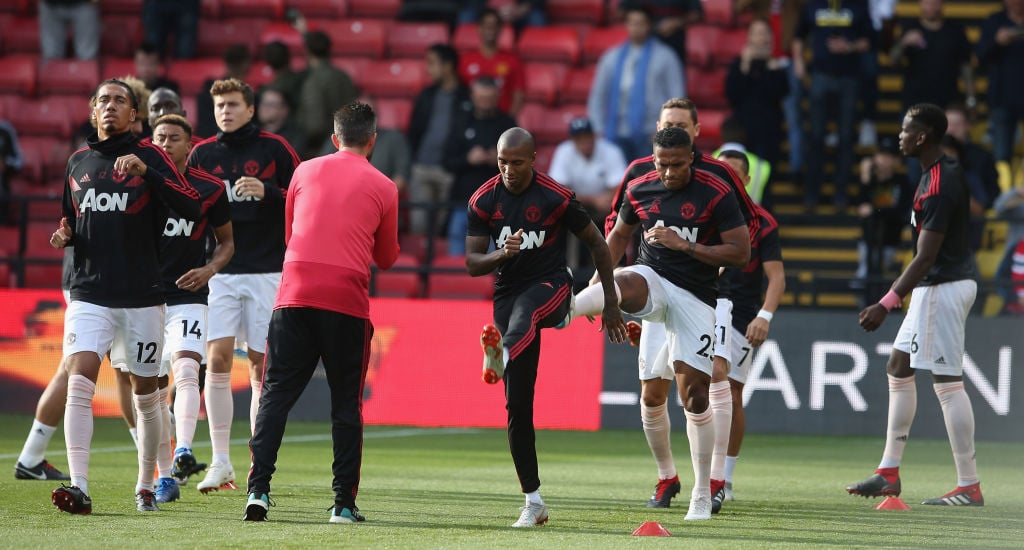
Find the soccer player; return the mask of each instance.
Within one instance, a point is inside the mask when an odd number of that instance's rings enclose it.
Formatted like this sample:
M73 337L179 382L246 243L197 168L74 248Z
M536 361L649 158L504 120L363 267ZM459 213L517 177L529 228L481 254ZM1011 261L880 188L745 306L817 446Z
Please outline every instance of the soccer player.
M251 389L250 426L253 430L262 384L265 347L272 307L280 280L285 246L284 214L285 192L299 159L292 147L281 137L258 129L253 123L254 93L250 86L237 79L216 80L210 89L219 133L195 146L188 160L188 166L201 168L223 181L231 210L235 251L228 264L209 281L209 322L207 338L208 369L205 392L206 408L214 457L205 477L196 487L204 493L224 487L234 487L234 471L230 461L230 433L234 412L230 379L236 341L247 349Z
M483 378L488 384L504 380L508 418L508 437L510 449L526 503L513 527L532 527L548 521L548 510L541 497L533 418L534 391L540 353L541 329L556 326L566 315L572 295L572 278L567 268L565 255L567 234L570 230L588 247L603 281L602 290L609 306L604 309L602 322L611 342L622 342L625 338L625 326L616 304L609 253L599 231L584 208L577 202L573 193L544 174L534 171L535 141L529 131L516 127L503 132L497 144L497 163L500 174L486 181L471 198L467 209L469 222L466 239L466 267L471 276L481 276L497 270L492 324L485 325L480 338L484 353ZM492 242L496 250L487 252Z
M157 88L150 94L148 102L148 108L149 124L151 128L155 128L156 121L165 115L174 114L187 119L187 114L184 108L179 95L174 91L168 88ZM202 141L202 139L193 134L190 139L192 147ZM144 142L152 141L152 138L144 138Z
M617 270L615 279L621 298L619 308L646 321L639 343L644 430L658 466L660 481L648 506L660 507L680 490L671 454L666 403L671 380L675 378L685 410L695 481L686 520L710 519L711 513L710 464L714 440L713 418L708 399L713 354L718 267L746 266L750 255L750 237L733 188L711 173L693 166L694 156L690 134L682 128L665 128L654 135L654 171L629 182L618 218L607 240L612 259L617 262L640 225L644 231L637 265ZM594 315L603 304L599 293L588 287L577 296L573 315Z
M899 467L916 410L917 400L915 371L931 371L934 390L940 402L957 472L957 488L941 497L922 501L925 505L980 506L984 505L975 457L974 431L975 425L971 403L964 388L962 372L966 319L977 293L973 264L968 246L969 192L961 165L942 153L941 142L947 128L947 119L941 107L925 103L912 106L904 117L899 138L902 154L919 160L924 171L914 197L911 221L917 235L914 257L878 303L867 307L859 315L859 325L868 332L876 330L892 309L900 305L907 294L911 293L909 310L900 327L886 368L889 382L889 403L886 442L881 461L873 476L847 487L849 493L868 497L901 495Z
M151 487L160 433L157 379L164 324L164 298L160 286L159 233L169 207L187 219L196 220L199 212L199 195L182 177L164 153L155 147L140 145L129 129L137 115L139 104L129 85L115 79L101 82L91 103L98 131L87 140L87 146L73 153L68 163L62 209L65 217L49 241L56 248L74 245L74 264L70 288L71 300L65 318L64 357L69 376L65 420L65 437L72 485L54 489L51 500L63 512L89 514L93 505L88 493L88 468L93 427L92 401L102 357L112 348L127 359L133 387L135 410L139 423L139 469L135 498L138 511L158 510Z
M192 148L192 127L181 115L169 114L154 121L153 143L164 150L181 174L196 190L200 196L201 212L198 222L187 221L172 211L166 220L161 245L163 284L167 308L161 369L161 403L165 403L169 371L173 373L177 396L174 406L176 448L173 454L173 467L170 466L171 454L169 448L162 448L170 442L170 416L166 407L161 407L164 416L162 424L169 431L161 439L161 449L158 465L160 479L156 492L157 502L167 502L178 498L178 485L206 467L196 462L191 449L200 407L199 371L204 360L207 329L208 281L229 262L234 250L230 208L222 181L198 168L186 166L187 157ZM212 235L217 243L211 258L207 262L206 241Z
M716 343L713 364L712 382L709 388L709 403L715 418L715 443L711 465L712 513L719 513L723 500L732 500L732 478L745 430L745 419L742 403L742 393L753 356L753 349L759 347L768 336L771 321L785 290L785 277L776 219L757 204L755 210L760 219L759 231L751 245L751 262L743 269L727 269L719 279L719 299L728 299L733 304L726 319L719 321L716 314ZM744 153L733 150L721 151L718 158L732 167L745 184L750 179L748 157ZM768 283L763 302L760 297L767 277Z
M244 521L266 521L271 480L289 412L309 382L318 364L322 360L331 394L332 435L334 447L333 484L335 499L329 523L352 523L364 521L355 503L359 486L363 439L362 396L374 327L369 319L369 285L371 261L383 270L393 265L398 255L398 193L396 185L367 162L376 142L376 116L369 104L351 103L335 112L333 143L339 152L304 162L295 172L287 196L285 215L287 249L281 283L270 324L265 384L250 446L252 459Z

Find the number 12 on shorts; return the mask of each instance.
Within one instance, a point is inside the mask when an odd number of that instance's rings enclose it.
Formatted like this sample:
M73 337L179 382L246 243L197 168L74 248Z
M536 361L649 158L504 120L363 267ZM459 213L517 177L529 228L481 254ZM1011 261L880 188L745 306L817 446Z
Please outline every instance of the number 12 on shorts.
M156 342L151 342L145 343L141 342L137 342L137 363L155 363L155 356L157 348L158 347Z

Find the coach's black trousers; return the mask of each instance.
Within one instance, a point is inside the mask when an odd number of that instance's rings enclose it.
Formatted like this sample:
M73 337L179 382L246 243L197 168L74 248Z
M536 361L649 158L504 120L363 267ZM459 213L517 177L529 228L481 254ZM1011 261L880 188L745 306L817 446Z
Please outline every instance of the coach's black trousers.
M273 311L269 329L263 389L250 446L252 457L252 466L248 480L248 492L270 492L270 482L282 441L288 414L312 377L318 361L322 359L331 393L331 410L334 456L333 469L336 504L342 507L353 507L358 489L363 441L362 396L373 331L371 321L339 313L311 308L283 308Z
M534 397L540 351L541 329L555 326L564 318L568 310L569 296L572 291L571 281L567 274L528 287L519 293L494 298L494 323L503 336L503 345L509 349L509 358L504 375L507 414L507 432L510 449L522 491L527 494L540 488L533 416Z

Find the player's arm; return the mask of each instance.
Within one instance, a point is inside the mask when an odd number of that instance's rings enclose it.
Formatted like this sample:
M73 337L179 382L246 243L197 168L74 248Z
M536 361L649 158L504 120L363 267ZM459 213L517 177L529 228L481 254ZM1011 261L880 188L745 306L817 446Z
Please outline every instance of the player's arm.
M616 265L621 259L629 245L639 225L627 223L620 213L616 220L614 225L606 238L606 242L609 253L610 260L612 265Z
M919 235L917 245L917 252L902 274L898 277L886 295L880 302L867 307L859 314L859 324L867 331L874 331L881 325L889 311L901 302L903 297L912 291L926 275L935 262L944 238L944 233L932 230L922 229Z
M490 242L490 237L478 235L466 235L466 265L468 273L472 276L481 276L490 273L519 254L523 241L523 230L519 229L513 234L507 237L503 246L489 253L487 252Z
M760 346L767 337L770 329L771 318L777 310L786 286L784 269L782 261L767 261L762 264L768 283L764 301L758 316L753 319L747 328L745 337L754 348Z
M388 269L394 264L398 257L400 249L398 241L398 195L397 188L392 187L390 199L374 235L374 242L373 257L375 265L381 269Z
M62 212L63 216L60 221L57 229L51 236L49 241L52 247L59 249L69 246L73 246L71 241L74 235L72 227L76 227L77 221L77 210L76 210L71 189L69 184L70 176L70 167L66 173L64 190L62 200Z
M206 265L189 270L176 281L176 286L182 290L196 291L205 286L212 277L227 265L234 253L234 247L232 222L228 221L214 228L214 233L217 243L211 258Z
M124 155L115 159L113 168L115 172L121 172L129 175L142 177L166 205L187 220L196 221L200 218L201 212L200 196L196 189L183 178L163 151L153 147L159 153L160 159L149 158L154 163L150 166L135 154Z
M618 306L619 301L615 289L613 270L614 264L611 260L608 246L595 225L591 221L580 231L574 234L587 245L596 267L597 273L601 280L604 293L604 307L602 313L602 322L603 328L607 333L609 340L614 343L623 343L626 339L626 326Z

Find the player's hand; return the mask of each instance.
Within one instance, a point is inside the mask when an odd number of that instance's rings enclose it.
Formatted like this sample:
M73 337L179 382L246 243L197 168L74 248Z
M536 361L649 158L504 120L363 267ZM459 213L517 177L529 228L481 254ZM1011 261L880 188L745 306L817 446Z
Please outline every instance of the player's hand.
M656 226L644 232L643 238L647 240L648 244L660 246L674 250L681 250L689 244L674 231L668 227L662 226Z
M610 342L615 343L622 343L627 341L627 333L626 324L617 304L606 304L602 313L602 330L606 332Z
M114 163L113 169L115 173L122 173L134 176L143 176L146 174L148 167L141 159L134 154L119 156Z
M999 45L1004 46L1008 45L1015 40L1024 36L1018 28L1009 26L998 29L994 38Z
M510 258L519 254L520 252L523 241L523 229L521 228L512 235L506 238L502 251L504 259Z
M755 317L748 326L745 336L752 347L759 347L765 340L769 332L769 322L763 318L759 317Z
M244 176L237 179L234 185L234 191L236 195L243 198L252 197L262 200L265 195L265 184L259 179L247 176Z
M888 312L881 304L876 303L862 310L859 316L859 324L866 332L871 332L879 328L887 316Z
M68 224L66 217L60 219L60 223L58 229L51 235L50 242L51 246L57 249L60 249L66 247L72 236L72 230Z
M208 282L214 274L213 270L207 266L191 269L176 281L176 286L180 289L195 292L207 285Z
M902 38L901 42L904 47L915 47L923 49L927 46L927 44L923 34L919 29L914 29L907 32Z

